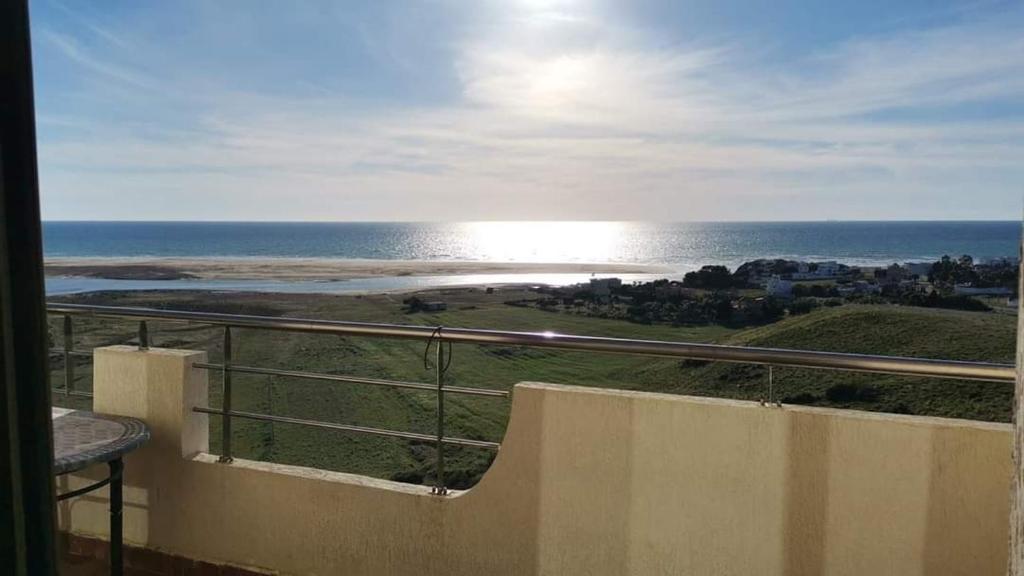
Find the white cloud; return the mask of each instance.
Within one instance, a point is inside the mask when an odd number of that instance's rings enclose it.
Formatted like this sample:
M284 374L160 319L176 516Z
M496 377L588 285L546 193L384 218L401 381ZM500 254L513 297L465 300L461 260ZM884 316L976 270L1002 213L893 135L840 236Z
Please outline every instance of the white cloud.
M1016 21L986 21L878 38L863 38L799 61L759 68L743 61L738 46L680 46L654 49L633 43L636 33L574 14L572 5L549 5L529 5L502 18L493 14L458 46L456 68L463 98L457 103L427 107L380 106L341 97L295 98L258 96L174 87L173 94L201 101L205 111L191 127L169 126L154 134L95 125L85 136L41 142L45 209L47 217L201 217L249 219L460 219L493 218L780 219L807 217L911 217L922 210L921 199L938 194L956 206L978 209L956 195L978 170L1004 176L981 178L998 212L1024 180L1024 119L987 118L951 120L940 113L943 108L1024 97L1024 40ZM147 93L160 88L153 76L97 58L70 38L48 31L45 37L87 72ZM894 107L932 113L917 121L869 119ZM147 204L113 200L124 196L146 199Z
M73 37L43 28L42 33L45 40L58 49L65 56L97 76L101 80L118 82L136 88L148 90L159 90L159 86L144 74L136 72L126 67L115 65L97 58L79 44Z

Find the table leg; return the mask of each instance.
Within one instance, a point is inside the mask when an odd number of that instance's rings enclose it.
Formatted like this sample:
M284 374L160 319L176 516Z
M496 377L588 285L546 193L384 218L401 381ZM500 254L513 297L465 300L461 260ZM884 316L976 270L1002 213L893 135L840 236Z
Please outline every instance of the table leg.
M110 520L110 572L112 576L123 576L123 559L122 555L123 539L123 521L122 517L123 507L123 486L122 481L123 461L119 458L109 462L110 476L109 492Z

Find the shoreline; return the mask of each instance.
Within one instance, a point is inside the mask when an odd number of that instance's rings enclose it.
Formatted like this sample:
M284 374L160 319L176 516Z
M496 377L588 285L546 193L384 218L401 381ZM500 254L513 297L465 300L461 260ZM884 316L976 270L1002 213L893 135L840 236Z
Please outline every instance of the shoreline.
M44 272L46 277L85 278L116 280L246 280L299 281L341 281L366 278L514 274L681 274L678 270L659 265L615 263L547 263L513 262L376 260L272 257L196 257L192 258L170 257L56 257L44 259Z

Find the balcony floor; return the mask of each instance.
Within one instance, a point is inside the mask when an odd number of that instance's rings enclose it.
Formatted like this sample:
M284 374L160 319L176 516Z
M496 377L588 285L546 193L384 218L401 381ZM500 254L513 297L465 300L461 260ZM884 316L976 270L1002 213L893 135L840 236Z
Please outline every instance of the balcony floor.
M233 566L219 565L166 554L149 549L126 546L124 550L124 576L258 576L265 573L248 570ZM108 561L110 551L106 541L78 536L70 536L60 554L60 575L65 576L108 576L110 572Z

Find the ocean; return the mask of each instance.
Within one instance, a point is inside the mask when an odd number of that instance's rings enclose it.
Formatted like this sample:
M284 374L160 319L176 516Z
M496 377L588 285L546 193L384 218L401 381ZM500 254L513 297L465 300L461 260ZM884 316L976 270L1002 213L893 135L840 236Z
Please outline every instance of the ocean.
M943 255L971 254L977 260L1017 256L1022 224L1015 221L692 223L595 222L346 223L141 222L81 222L56 221L43 223L45 257L282 257L445 261L598 262L660 264L684 271L708 264L735 266L756 258L785 258L803 260L834 260L853 265L881 265L896 262L935 260Z

